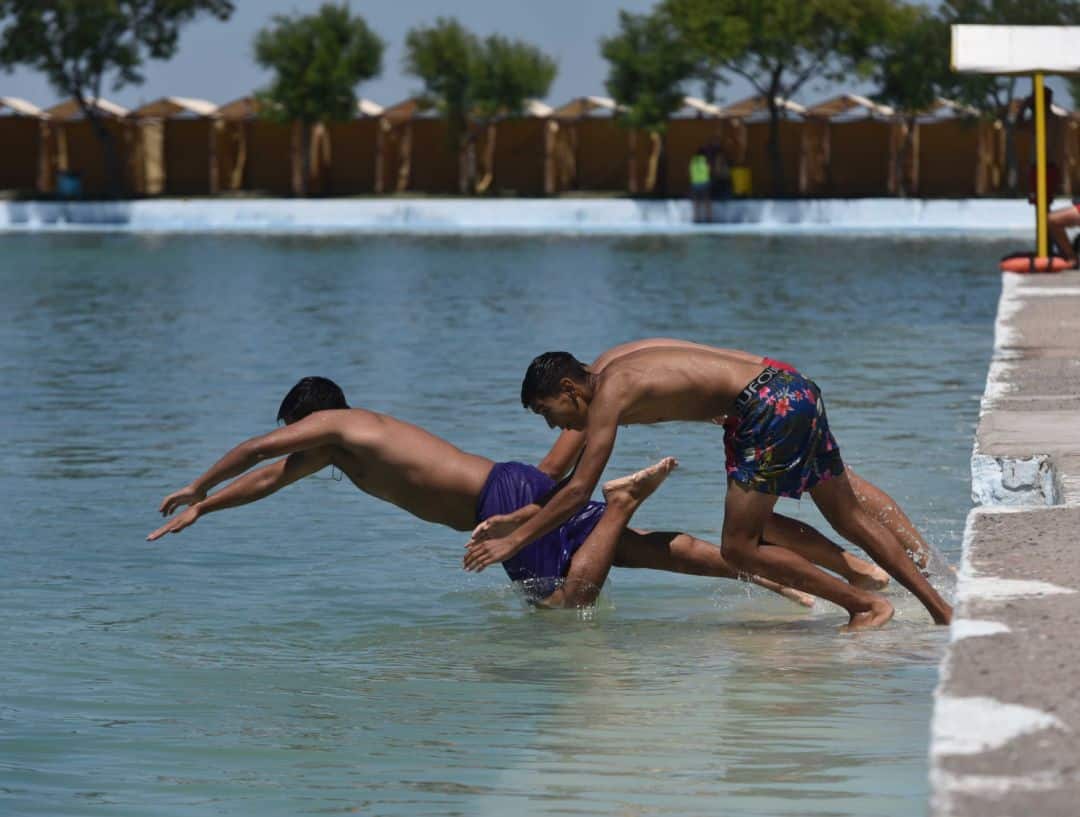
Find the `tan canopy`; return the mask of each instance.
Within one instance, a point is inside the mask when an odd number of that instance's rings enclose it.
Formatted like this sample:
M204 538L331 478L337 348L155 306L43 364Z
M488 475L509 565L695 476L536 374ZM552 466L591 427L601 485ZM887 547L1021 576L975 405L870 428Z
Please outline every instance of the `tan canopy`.
M711 118L723 117L724 115L720 106L708 102L698 97L685 96L681 107L672 114L673 117L688 117Z
M45 114L52 120L61 121L73 120L82 118L83 114L81 107L75 99L69 99L45 110ZM127 109L104 98L95 98L91 97L86 102L100 115L106 118L125 118L129 113Z
M860 110L864 111L871 117L886 119L892 118L895 113L894 109L888 106L877 103L864 96L848 93L844 93L809 107L803 112L803 116L830 119Z
M599 112L614 114L620 111L621 107L612 98L595 96L583 96L574 99L554 109L550 114L557 119L578 119Z
M722 107L719 114L729 117L747 118L752 116L766 113L768 109L767 98L761 95L756 95ZM778 96L774 101L783 111L801 116L805 114L807 108L795 102Z
M218 107L215 113L224 120L235 121L255 118L259 113L262 106L255 96L244 96Z
M218 108L214 103L200 99L169 96L143 105L131 112L132 116L138 118L157 118L164 119L185 116L193 116L199 118L208 118L217 115Z
M46 116L44 111L31 103L20 98L12 97L0 97L0 115L6 110L18 116L42 118Z

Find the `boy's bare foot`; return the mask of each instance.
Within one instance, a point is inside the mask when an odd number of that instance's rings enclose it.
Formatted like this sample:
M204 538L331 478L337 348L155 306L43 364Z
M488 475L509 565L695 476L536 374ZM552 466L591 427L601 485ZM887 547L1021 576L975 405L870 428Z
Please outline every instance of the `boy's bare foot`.
M602 490L605 500L609 505L618 503L638 505L654 492L678 464L674 457L667 457L653 465L625 477L619 478L605 483Z
M853 576L849 579L849 583L858 588L875 591L885 588L890 583L890 577L888 573L879 567L875 565L866 564L866 566L857 568Z
M841 628L842 631L851 632L868 629L876 629L885 625L894 615L894 608L886 599L876 598L873 602L870 610L852 614L848 624Z

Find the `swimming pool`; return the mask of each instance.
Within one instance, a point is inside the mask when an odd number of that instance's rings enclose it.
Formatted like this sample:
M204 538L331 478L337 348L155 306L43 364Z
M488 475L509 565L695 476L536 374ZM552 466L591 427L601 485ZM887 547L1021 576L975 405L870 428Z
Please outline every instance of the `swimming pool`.
M190 530L149 545L157 504L241 439L270 429L282 394L303 374L322 374L340 382L352 403L413 421L465 448L494 458L538 461L553 434L517 400L521 375L535 353L561 347L586 358L630 337L672 335L765 353L796 364L821 385L845 460L897 498L932 543L955 563L968 508L971 440L989 359L999 280L993 260L1012 245L938 237L750 236L538 237L40 235L3 236L0 368L7 386L0 479L2 542L0 680L0 808L12 814L297 814L355 810L379 815L578 814L910 815L924 812L931 694L945 635L902 590L891 593L898 617L885 631L844 638L835 632L846 616L822 603L811 613L735 582L616 570L594 617L530 612L495 569L474 577L459 569L465 536L422 523L322 473L258 505L206 517ZM681 529L718 541L724 485L718 429L663 425L623 430L608 473L612 477L672 453L682 466L637 515L636 526ZM811 502L784 501L781 510L819 523Z

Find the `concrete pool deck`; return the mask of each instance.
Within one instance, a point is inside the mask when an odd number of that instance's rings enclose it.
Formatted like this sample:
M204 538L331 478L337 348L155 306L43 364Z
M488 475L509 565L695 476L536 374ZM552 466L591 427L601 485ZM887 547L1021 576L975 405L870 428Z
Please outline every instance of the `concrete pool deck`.
M973 496L979 505L968 516L957 595L956 615L936 694L931 743L931 814L936 817L1075 816L1080 811L1080 697L1075 693L1080 662L1080 553L1075 546L1080 529L1080 271L1030 277L1005 273L997 320L993 358L982 403L972 459Z

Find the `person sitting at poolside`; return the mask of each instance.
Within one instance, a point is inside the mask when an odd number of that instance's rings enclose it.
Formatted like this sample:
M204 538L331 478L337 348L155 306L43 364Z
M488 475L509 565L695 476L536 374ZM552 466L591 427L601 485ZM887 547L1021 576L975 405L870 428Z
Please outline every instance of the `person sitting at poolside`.
M147 536L150 541L184 530L205 514L256 501L329 465L337 466L361 491L389 502L422 519L463 531L472 530L478 522L497 515L501 523L492 530L503 531L521 525L536 512L557 483L534 467L519 463L499 463L461 450L421 428L387 415L349 407L340 388L329 379L312 377L301 380L284 398L277 417L287 425L234 447L202 476L164 499L159 508L165 516L188 504L188 508ZM682 533L637 531L626 527L634 511L676 465L670 458L640 473L605 485L607 504L591 503L503 566L512 580L532 580L551 593L542 600L548 606L583 606L593 602L612 564L715 577L738 578L715 545ZM875 567L845 552L811 529L805 536L817 536L825 565L859 586L879 586L887 579ZM755 582L807 606L813 598L755 577ZM222 490L207 496L214 487L271 457L284 457L238 478Z
M548 352L532 360L521 387L521 402L552 426L584 432L584 449L573 475L529 521L507 534L476 532L466 546L465 568L476 571L509 558L577 512L591 494L613 450L619 426L673 421L714 422L721 416L736 416L740 422L730 441L733 455L727 463L728 483L721 547L723 556L736 567L832 601L849 611L848 630L881 627L893 616L893 606L882 597L830 576L794 550L770 545L763 533L779 496L797 497L808 491L827 520L915 594L939 624L948 623L953 612L907 556L902 543L866 511L856 497L828 424L819 389L813 382L762 357L745 352L701 346L696 348L659 347L640 349L613 360L595 373L567 352Z
M1061 256L1067 260L1074 269L1080 267L1080 235L1070 244L1066 229L1080 227L1080 200L1071 205L1053 210L1049 214L1047 220L1048 231Z

